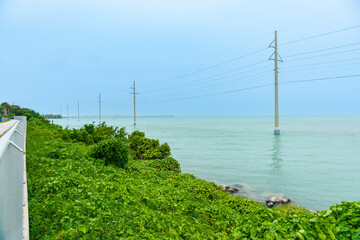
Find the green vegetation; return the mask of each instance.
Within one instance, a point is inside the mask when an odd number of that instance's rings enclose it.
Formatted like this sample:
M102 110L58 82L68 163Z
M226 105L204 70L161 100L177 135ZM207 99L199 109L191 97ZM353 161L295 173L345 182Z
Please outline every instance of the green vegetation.
M145 132L135 131L129 136L129 146L132 152L131 152L134 159L141 159L145 160L158 159L163 159L170 156L170 148L168 144L166 143L160 145L159 140L150 139L145 137Z
M103 124L96 126L89 124L78 130L63 129L59 126L46 123L36 118L31 118L28 123L27 154L27 168L29 199L30 239L360 239L360 202L343 202L315 215L300 207L288 206L272 209L266 208L264 204L240 197L232 196L222 191L213 183L197 179L192 174L181 174L179 163L170 156L170 147L166 144L160 145L158 141L145 138L145 133L134 132L128 138L124 129L117 129ZM129 158L126 164L126 152Z
M128 161L128 153L129 151L127 145L122 141L114 137L102 141L93 146L90 153L90 156L96 159L101 159L105 160L105 165L113 164L118 166L124 168Z

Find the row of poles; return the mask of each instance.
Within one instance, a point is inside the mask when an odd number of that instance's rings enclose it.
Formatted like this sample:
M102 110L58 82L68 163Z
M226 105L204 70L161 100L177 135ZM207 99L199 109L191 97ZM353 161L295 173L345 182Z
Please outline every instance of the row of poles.
M283 62L278 52L277 35L277 31L275 31L275 36L274 40L270 43L269 47L274 49L274 53L270 56L269 60L274 60L274 70L275 80L274 84L275 88L275 124L274 135L280 135L279 121L278 90L278 61ZM136 125L136 94L138 94L136 91L135 81L133 81L133 85L129 88L133 91L129 94L133 94L133 99L134 123L132 124ZM101 123L101 95L99 92L99 123ZM80 110L79 99L77 103L78 111L78 122L80 118L80 113L79 115ZM69 108L67 104L67 114L69 118Z

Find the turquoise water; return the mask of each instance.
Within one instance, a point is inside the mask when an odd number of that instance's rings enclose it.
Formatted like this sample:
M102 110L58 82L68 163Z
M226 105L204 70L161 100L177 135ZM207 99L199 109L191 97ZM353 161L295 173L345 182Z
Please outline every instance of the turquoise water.
M132 125L132 118L104 119L109 125L118 126L125 126L128 132L135 130L145 131L147 137L156 138L163 142L168 142L172 150L172 154L181 164L182 172L191 173L199 178L220 184L233 185L241 185L241 193L248 197L261 201L273 194L282 194L292 199L294 203L310 209L319 210L327 209L331 205L344 201L360 201L360 116L281 116L280 121L281 136L273 136L273 117L238 117L146 117L138 118L136 127ZM63 126L78 127L98 119L81 119L79 123L76 119L58 119L53 122Z

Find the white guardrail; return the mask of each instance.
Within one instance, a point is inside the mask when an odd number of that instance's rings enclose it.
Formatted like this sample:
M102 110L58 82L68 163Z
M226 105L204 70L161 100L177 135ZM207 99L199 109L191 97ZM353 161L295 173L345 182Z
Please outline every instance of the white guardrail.
M18 120L0 139L0 240L19 240L23 239L28 240L29 236L28 208L27 193L26 168L26 158L25 154L26 144L26 132L27 122L26 117L14 117Z

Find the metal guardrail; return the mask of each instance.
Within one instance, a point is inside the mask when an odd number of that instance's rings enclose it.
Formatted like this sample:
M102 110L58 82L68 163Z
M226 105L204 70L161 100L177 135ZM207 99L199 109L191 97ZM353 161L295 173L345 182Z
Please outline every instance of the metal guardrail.
M27 198L26 169L26 158L25 154L26 144L26 132L27 122L26 117L14 117L18 120L0 139L0 239L9 240L14 240L29 239L29 231Z

